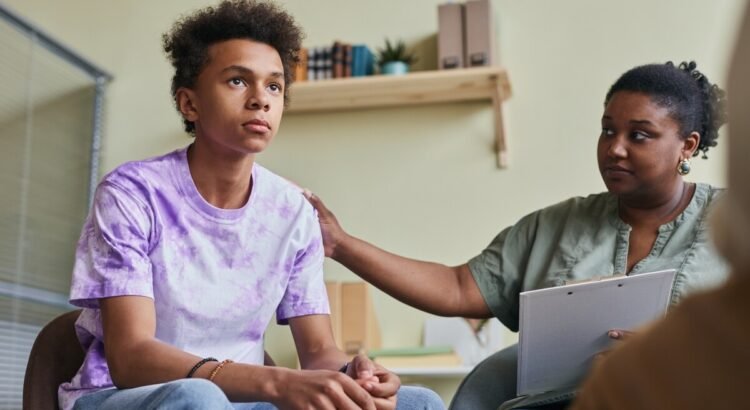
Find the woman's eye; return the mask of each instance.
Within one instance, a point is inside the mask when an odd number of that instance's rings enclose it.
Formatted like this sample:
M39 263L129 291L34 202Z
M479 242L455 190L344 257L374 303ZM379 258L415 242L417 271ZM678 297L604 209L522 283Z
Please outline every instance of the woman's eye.
M233 78L231 79L230 80L230 84L234 85L235 86L240 86L244 85L244 81L240 78Z
M280 84L274 83L272 85L271 83L269 87L272 91L277 92L281 92L282 90L282 88Z
M614 131L608 128L604 127L602 127L601 134L603 136L610 136L614 135Z
M650 137L647 133L640 131L634 131L632 134L632 138L636 140L642 140L646 139Z

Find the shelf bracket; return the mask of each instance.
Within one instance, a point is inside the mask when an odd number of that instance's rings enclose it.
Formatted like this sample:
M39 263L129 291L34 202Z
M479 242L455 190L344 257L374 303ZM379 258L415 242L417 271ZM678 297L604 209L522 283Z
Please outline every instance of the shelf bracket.
M495 135L494 147L497 163L497 167L500 169L506 169L508 166L508 156L503 117L502 105L503 97L503 91L499 83L492 87L492 105L494 120L494 137Z

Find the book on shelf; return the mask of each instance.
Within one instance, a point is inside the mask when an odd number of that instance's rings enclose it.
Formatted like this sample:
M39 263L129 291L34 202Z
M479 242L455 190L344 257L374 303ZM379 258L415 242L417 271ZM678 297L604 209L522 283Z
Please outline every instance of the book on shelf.
M366 45L359 44L352 46L352 77L366 76L374 74L375 59L373 53Z
M444 354L453 352L453 347L446 345L442 345L438 346L412 346L408 347L392 348L370 349L367 354L371 358L386 356L392 357L395 356L419 356L439 354Z
M320 47L322 59L318 61L320 64L319 66L318 79L329 79L333 78L333 71L332 48L330 47Z
M344 55L344 44L336 40L333 45L331 50L332 70L332 78L343 78L345 73L344 64L345 60Z
M452 352L443 354L412 356L386 356L376 357L373 361L387 368L413 368L436 367L457 367L462 365L462 359L456 354Z
M301 48L298 53L299 61L294 70L294 81L297 82L306 81L308 73L308 48Z
M374 75L375 69L375 57L371 50L365 45L361 44L354 45L337 40L332 45L304 48L300 52L300 63L295 78L300 78L312 81Z
M308 81L314 81L318 79L317 75L318 69L318 62L317 64L318 56L318 47L312 47L308 49L307 77Z
M327 79L332 77L332 72L331 49L328 47L311 47L308 62L308 80L313 81Z
M344 44L344 78L352 77L352 44Z
M434 367L448 367L459 366L462 364L462 360L453 350L450 346L433 346L429 347L415 347L391 349L380 349L367 351L373 361L387 368L411 368Z

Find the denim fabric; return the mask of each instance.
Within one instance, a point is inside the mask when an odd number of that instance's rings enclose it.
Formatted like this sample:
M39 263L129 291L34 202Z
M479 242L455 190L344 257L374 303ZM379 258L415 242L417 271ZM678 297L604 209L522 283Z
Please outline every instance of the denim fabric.
M73 409L78 410L92 410L96 409L107 410L134 410L138 409L147 410L156 409L173 410L202 409L233 410L234 408L220 388L210 381L203 379L183 379L167 383L120 390L115 388L101 391L84 396L76 400Z
M163 384L146 386L137 388L120 390L116 389L109 389L83 396L75 402L73 410L147 410L156 409L175 410L199 409L236 410L272 410L277 408L269 403L230 403L223 391L213 383L203 379L183 379ZM398 401L397 410L440 410L446 409L440 397L433 391L422 387L402 386L398 393Z

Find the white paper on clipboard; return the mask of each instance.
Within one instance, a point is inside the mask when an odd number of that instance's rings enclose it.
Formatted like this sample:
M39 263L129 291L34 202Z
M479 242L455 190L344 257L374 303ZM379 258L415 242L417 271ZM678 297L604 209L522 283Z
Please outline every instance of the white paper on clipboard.
M520 293L520 326L518 364L518 396L554 391L572 390L579 384L589 368L594 355L609 346L612 341L606 334L611 329L632 329L646 324L665 315L669 302L676 270L666 270L637 274L524 292Z

